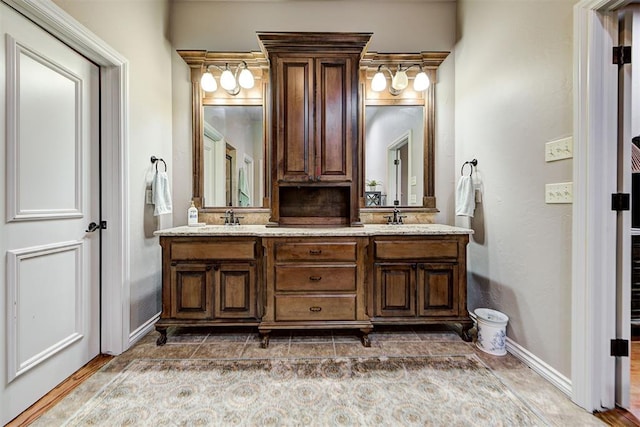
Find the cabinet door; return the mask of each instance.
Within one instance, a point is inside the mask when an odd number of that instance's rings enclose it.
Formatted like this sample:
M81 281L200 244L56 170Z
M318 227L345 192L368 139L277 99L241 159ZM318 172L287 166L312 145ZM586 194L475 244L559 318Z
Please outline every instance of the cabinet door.
M276 64L276 121L277 173L277 179L286 182L307 182L312 180L315 173L314 169L313 128L312 118L314 93L313 88L313 59L306 57L277 57Z
M413 317L416 315L415 302L415 264L400 263L398 264L375 264L375 282L374 287L375 309L374 316L385 316L390 317L394 316Z
M316 95L315 104L315 142L316 181L352 181L352 159L354 120L355 109L353 105L352 82L354 69L351 57L338 56L340 57L317 58L315 62Z
M179 263L171 266L171 317L179 319L211 319L213 315L213 268L211 265L199 264L181 264Z
M248 263L222 263L216 271L215 301L215 318L256 318L256 281L255 276L256 268L254 264Z
M417 283L418 289L417 296L419 316L458 316L458 268L457 264L424 263L418 265L417 272Z

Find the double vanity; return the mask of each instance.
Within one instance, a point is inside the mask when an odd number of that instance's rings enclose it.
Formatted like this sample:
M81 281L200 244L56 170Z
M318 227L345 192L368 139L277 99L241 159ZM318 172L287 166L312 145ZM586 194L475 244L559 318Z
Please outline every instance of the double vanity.
M178 51L191 70L193 149L193 199L204 227L178 227L157 232L162 248L162 314L155 327L160 332L159 345L165 344L169 326L254 326L262 337L262 346L267 348L272 330L349 329L360 332L364 346L370 346L369 333L378 325L451 324L467 341L472 322L466 308L466 248L471 230L432 223L437 212L435 193L435 88L438 68L449 52L381 54L367 51L371 33L309 33L263 32L256 34L262 52ZM250 72L253 78L222 90L223 72L235 68L237 77ZM248 225L222 225L230 209ZM418 74L432 86L418 85ZM204 75L211 81L200 84ZM211 82L218 78L222 88Z
M368 335L376 325L450 324L456 327L463 339L469 340L468 332L472 325L466 307L466 248L471 230L435 224L413 225L390 225L382 224L359 227L314 228L266 227L261 225L180 227L159 231L163 262L162 315L155 328L161 333L157 344L165 344L167 328L171 326L256 326L262 338L262 347L268 347L270 331L282 329L353 329L361 332L363 345L370 346Z

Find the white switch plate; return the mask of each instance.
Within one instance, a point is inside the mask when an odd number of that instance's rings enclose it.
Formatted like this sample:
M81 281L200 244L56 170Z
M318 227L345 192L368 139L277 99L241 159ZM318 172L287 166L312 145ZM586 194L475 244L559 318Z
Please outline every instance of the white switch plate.
M548 162L565 159L573 157L573 141L572 137L569 137L545 143L545 161Z
M565 182L563 183L554 183L545 185L545 202L550 204L573 203L573 182Z
M145 192L145 203L148 204L153 204L152 190L151 189L147 189Z
M410 197L410 203L412 204L416 204L417 200L417 198L416 194L411 194Z
M416 176L412 176L411 179L411 185L414 186L417 184L417 180Z

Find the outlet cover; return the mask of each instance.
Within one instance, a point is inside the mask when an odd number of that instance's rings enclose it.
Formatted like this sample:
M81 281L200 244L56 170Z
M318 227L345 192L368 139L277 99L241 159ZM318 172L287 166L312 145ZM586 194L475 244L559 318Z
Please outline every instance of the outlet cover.
M553 183L545 185L545 202L548 204L569 204L573 202L573 182L565 182L563 183Z
M554 141L548 142L545 145L545 161L550 162L574 157L573 156L573 141L572 137L568 137Z

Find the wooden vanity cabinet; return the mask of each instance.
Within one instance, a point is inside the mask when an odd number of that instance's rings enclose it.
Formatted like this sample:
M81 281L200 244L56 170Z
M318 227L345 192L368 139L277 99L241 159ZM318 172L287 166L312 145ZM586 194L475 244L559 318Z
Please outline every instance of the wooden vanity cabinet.
M296 237L298 238L263 238L264 251L266 255L265 292L265 311L259 329L262 339L262 347L267 348L270 332L275 329L333 329L340 328L359 329L362 333L363 345L370 346L368 335L372 328L366 309L365 279L366 275L365 259L369 239L356 237L340 238Z
M372 324L427 324L454 323L460 325L460 333L464 339L469 340L468 331L472 325L466 306L466 246L468 242L468 235L420 236L382 236L374 237L371 252L373 275L372 292L370 296L370 305L373 309Z
M275 172L279 183L306 183L351 182L353 170L353 150L357 136L357 87L358 55L335 54L331 56L321 55L289 53L285 54L276 53L271 56L275 69L274 73L276 98L275 131L276 159L277 165Z
M255 238L190 237L178 237L162 236L160 240L163 260L162 295L162 313L155 327L161 334L157 341L160 346L166 342L166 331L169 326L212 326L257 325L259 314L257 299L261 247Z

